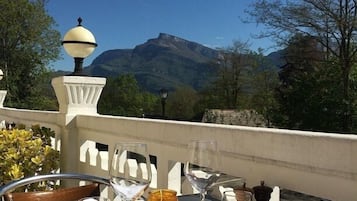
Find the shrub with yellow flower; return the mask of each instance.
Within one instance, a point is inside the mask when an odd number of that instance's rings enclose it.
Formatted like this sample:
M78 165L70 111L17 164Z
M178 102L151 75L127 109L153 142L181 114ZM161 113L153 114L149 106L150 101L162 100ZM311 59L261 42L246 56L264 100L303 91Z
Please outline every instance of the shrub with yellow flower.
M51 147L51 137L54 137L55 133L51 129L35 125L29 130L16 128L11 130L0 130L0 185L2 185L16 179L41 174L49 174L59 169L59 151L57 151Z

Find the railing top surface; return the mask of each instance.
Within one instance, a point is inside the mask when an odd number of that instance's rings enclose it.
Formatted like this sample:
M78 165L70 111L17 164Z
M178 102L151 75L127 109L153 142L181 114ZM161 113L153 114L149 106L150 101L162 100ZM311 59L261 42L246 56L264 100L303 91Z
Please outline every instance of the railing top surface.
M228 125L209 123L198 122L178 121L172 120L152 119L148 118L126 117L119 116L101 115L94 116L84 115L78 115L77 118L78 121L81 121L81 119L92 118L98 119L102 118L106 120L110 119L115 120L117 119L140 123L153 123L173 125L184 126L193 126L211 128L218 128L230 130L236 130L250 132L270 134L289 135L296 135L309 137L316 138L314 137L321 138L321 137L328 138L333 138L337 139L346 140L357 141L357 135L355 134L328 133L322 132L309 131L295 130L284 129L274 128L254 127L233 125Z
M171 120L153 119L147 118L125 117L121 116L101 115L78 115L77 118L80 121L81 118L91 118L107 120L110 119L114 120L117 119L132 121L142 123L155 123L172 125L193 126L212 128L232 129L237 130L251 132L260 132L268 134L274 134L295 135L311 137L320 137L341 139L354 141L357 140L357 135L353 134L328 133L322 132L309 131L295 130L283 129L273 128L253 127L233 125L228 125L209 123L196 122L180 121ZM18 114L22 117L26 117L26 113L31 114L45 115L49 115L53 116L53 119L58 118L55 116L61 114L57 111L44 111L36 110L20 109L4 107L0 109L6 112L13 112ZM31 115L30 119L34 118Z

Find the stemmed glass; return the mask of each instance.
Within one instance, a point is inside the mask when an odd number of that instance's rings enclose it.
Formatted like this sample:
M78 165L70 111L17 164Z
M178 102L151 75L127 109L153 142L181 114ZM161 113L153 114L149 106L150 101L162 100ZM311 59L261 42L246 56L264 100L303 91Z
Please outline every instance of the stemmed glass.
M147 150L147 145L142 143L116 143L114 153L112 160L112 164L109 171L110 177L110 183L113 189L115 194L121 198L121 199L126 201L139 199L144 193L144 192L148 187L151 181L151 168L150 159Z
M188 146L189 154L189 158L185 165L184 171L187 178L193 187L199 191L201 199L201 201L205 201L205 195L208 189L218 180L220 176L220 172L218 171L219 157L219 153L216 141L212 140L195 140L190 142Z

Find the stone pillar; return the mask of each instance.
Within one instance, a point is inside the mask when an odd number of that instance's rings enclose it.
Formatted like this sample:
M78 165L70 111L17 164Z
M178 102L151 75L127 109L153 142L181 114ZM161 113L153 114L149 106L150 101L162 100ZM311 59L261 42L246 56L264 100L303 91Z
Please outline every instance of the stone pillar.
M62 77L57 77L52 80L52 84L59 104L59 109L58 124L62 127L60 135L61 145L61 154L60 161L61 167L61 172L77 172L78 168L77 166L79 159L78 132L74 121L71 121L78 115L98 115L97 110L97 105L103 88L106 82L106 78L77 76L60 76Z
M93 77L71 76L63 76L61 77L57 77L52 80L52 85L54 88L59 104L59 109L60 113L69 114L97 114L97 104L101 93L104 86L106 82L106 78Z
M0 90L0 106L2 109L4 101L7 94L7 91L5 90Z

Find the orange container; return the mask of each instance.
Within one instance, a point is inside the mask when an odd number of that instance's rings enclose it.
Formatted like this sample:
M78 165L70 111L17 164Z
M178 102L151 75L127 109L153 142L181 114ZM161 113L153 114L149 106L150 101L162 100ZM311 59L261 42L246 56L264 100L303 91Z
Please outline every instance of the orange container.
M176 191L168 189L157 189L149 192L148 201L178 201L178 199L176 195L177 193Z

